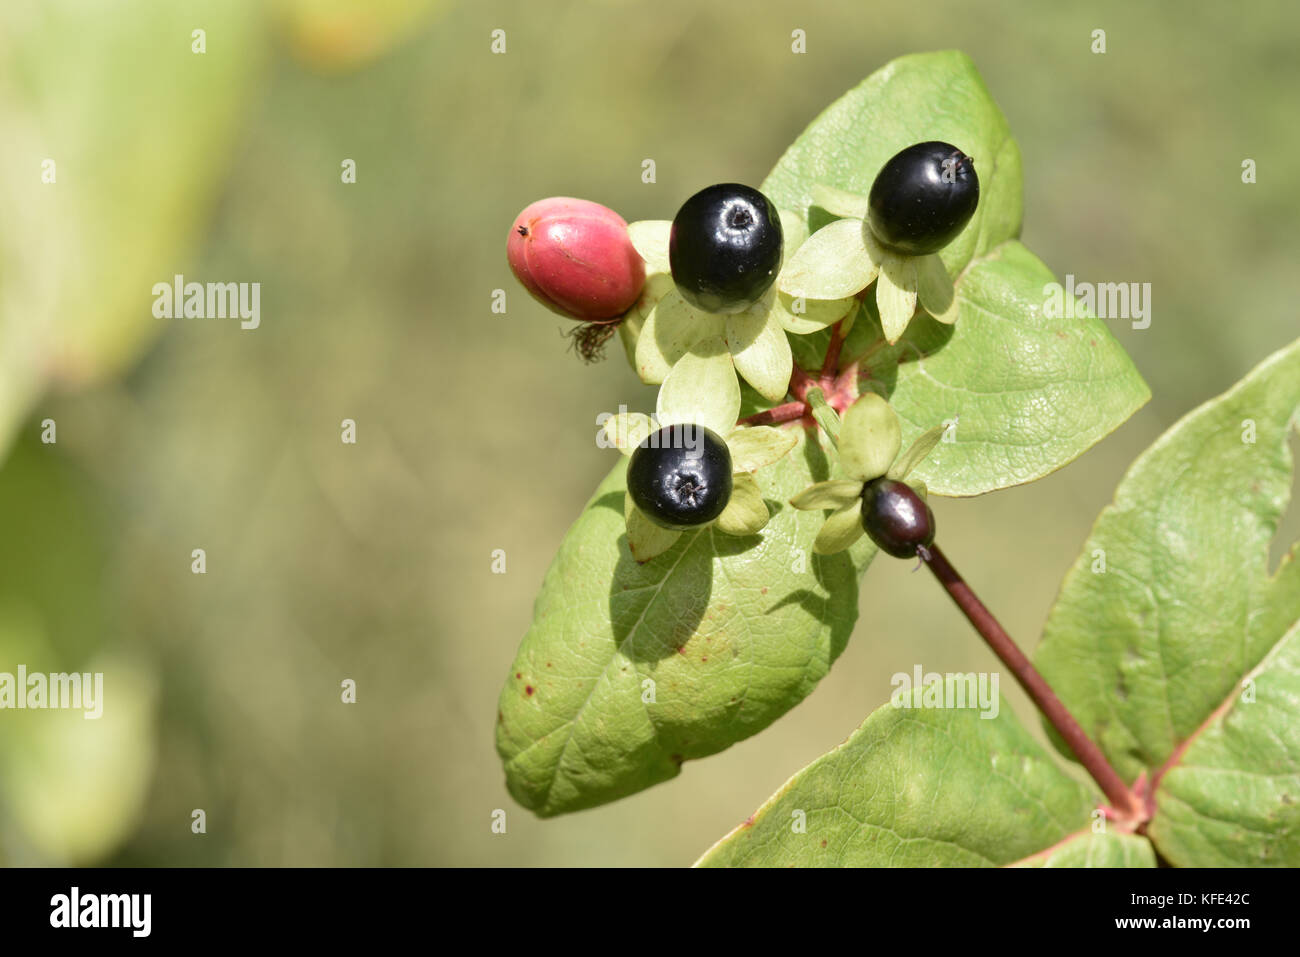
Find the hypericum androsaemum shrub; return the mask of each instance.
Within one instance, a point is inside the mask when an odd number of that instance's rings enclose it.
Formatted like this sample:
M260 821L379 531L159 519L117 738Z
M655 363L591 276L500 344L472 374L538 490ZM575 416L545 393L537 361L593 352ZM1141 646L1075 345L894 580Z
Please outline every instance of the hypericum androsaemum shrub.
M1059 752L1085 767L1096 787L1077 783L1010 712L928 707L932 684L882 704L845 743L812 763L698 861L705 865L1155 865L1300 865L1300 566L1289 556L1270 574L1267 554L1292 482L1287 440L1300 406L1300 341L1276 353L1232 389L1181 420L1134 463L1066 578L1031 663L939 548L940 497L977 495L1035 480L1070 462L1117 427L1150 397L1143 380L1103 324L1078 307L1068 320L1047 315L1042 294L1053 275L1020 241L1021 157L1005 121L967 56L951 52L904 57L887 65L828 108L793 144L758 189L725 183L692 197L673 220L630 223L626 236L645 262L645 288L613 324L640 379L661 386L657 418L633 412L610 418L603 435L625 453L561 543L500 700L497 742L512 796L543 818L599 805L677 776L683 767L764 729L808 694L843 649L857 616L857 582L879 552L924 563L1041 711ZM664 453L654 447L694 427L701 441Z

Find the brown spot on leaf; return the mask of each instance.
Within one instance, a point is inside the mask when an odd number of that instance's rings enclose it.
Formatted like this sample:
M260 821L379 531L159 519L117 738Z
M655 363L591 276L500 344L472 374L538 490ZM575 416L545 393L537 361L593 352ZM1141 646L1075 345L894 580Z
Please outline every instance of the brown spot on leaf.
M526 685L525 689L526 695L530 696L534 694L535 690L532 685Z
M821 848L826 848L828 843L826 839L823 839L820 843Z
M516 672L516 679L522 679L522 673L520 672Z

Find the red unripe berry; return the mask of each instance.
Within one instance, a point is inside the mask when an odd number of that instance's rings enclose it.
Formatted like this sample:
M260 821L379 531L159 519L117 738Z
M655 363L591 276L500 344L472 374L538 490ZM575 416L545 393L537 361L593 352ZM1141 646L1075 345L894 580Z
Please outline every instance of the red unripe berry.
M637 302L645 281L644 262L627 237L627 223L614 211L594 202L566 197L553 197L530 204L514 221L507 243L508 260L515 276L533 297L557 313L582 321L609 320L622 315Z

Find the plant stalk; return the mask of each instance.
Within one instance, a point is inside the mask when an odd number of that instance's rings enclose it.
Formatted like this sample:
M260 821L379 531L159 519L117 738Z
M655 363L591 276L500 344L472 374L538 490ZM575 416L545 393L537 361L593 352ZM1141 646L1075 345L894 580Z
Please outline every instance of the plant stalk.
M951 564L937 545L931 545L923 557L938 580L973 626L997 656L1011 671L1021 686L1069 746L1083 766L1097 783L1119 815L1135 824L1141 823L1146 817L1144 805L1114 769L1045 680Z
M834 447L838 448L838 440L840 429L840 418L837 412L829 405L821 388L813 387L808 390L806 394L807 402L813 416L826 434Z

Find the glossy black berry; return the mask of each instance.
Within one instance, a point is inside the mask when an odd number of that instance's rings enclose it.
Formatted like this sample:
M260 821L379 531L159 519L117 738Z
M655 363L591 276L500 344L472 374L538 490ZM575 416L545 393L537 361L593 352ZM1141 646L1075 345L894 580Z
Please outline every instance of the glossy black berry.
M863 490L862 525L869 537L883 551L897 558L908 558L916 556L920 547L927 547L933 542L935 530L933 513L923 499L909 486L902 482L885 478L879 478L865 484Z
M669 425L646 438L631 455L627 475L628 490L636 507L655 523L665 528L684 529L705 524L717 518L728 505L733 485L732 459L725 441L713 431L697 424Z
M892 252L914 256L937 252L957 236L974 214L979 200L979 183L972 159L950 144L933 141L909 146L887 161L876 177L869 194L868 226L878 241Z
M678 212L672 224L669 243L669 260L675 284L684 298L699 309L714 313L733 313L743 311L761 298L774 282L782 262L783 232L777 208L761 192L740 184L720 184L706 188L688 199Z

